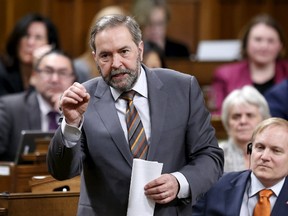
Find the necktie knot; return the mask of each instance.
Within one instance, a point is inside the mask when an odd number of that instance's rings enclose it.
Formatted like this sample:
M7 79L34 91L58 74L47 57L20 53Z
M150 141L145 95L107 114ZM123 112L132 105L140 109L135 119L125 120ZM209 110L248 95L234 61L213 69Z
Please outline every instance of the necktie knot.
M269 189L264 189L259 192L259 196L262 197L270 198L270 197L273 193L273 191Z
M259 192L259 197L258 202L255 207L254 210L254 216L270 216L271 210L271 208L269 198L273 193L273 191L269 189L264 189Z
M120 97L121 98L128 101L132 101L136 93L137 92L133 90L129 90L131 91L123 92Z

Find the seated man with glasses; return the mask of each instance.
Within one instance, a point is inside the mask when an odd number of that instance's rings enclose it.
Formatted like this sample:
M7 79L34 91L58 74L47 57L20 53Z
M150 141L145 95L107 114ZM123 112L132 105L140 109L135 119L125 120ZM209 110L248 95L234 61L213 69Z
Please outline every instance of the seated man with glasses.
M57 126L57 119L60 116L58 108L58 103L60 95L71 85L76 81L76 77L72 61L66 54L59 50L51 50L43 55L34 65L33 78L33 88L32 86L25 92L8 95L0 97L0 123L1 127L0 132L0 161L14 161L22 130L40 130L44 131L55 130Z

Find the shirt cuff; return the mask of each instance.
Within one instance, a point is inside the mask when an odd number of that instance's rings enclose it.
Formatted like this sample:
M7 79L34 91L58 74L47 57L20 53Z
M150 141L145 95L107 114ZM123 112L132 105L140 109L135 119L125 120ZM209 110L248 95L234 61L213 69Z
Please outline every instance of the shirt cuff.
M180 188L177 196L179 199L184 199L190 197L190 189L189 184L186 178L182 173L178 172L173 172L175 173L171 173L177 180L179 184Z
M71 148L75 146L80 139L82 134L81 129L83 125L84 120L84 116L80 123L80 126L78 127L73 126L68 124L67 123L64 117L61 123L61 130L63 135L65 139L65 141L64 145L69 148Z

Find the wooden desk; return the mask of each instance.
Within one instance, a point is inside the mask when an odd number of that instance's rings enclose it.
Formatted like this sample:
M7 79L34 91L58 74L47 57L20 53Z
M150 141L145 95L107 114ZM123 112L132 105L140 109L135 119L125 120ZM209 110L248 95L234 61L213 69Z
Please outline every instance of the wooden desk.
M53 192L51 193L22 193L0 194L0 216L33 216L63 216L61 215L70 216L74 216L76 215L79 197L79 192Z
M48 175L48 171L46 163L37 164L21 165L15 165L14 163L0 162L0 192L8 192L12 193L21 192L31 192L31 189L29 185L29 181L33 176L44 175Z
M55 179L50 175L46 175L48 176L34 176L29 182L29 183L31 190L33 193L38 192L43 192L47 193L48 192L63 191L76 192L80 192L80 176L77 176L73 178L61 181L59 181Z

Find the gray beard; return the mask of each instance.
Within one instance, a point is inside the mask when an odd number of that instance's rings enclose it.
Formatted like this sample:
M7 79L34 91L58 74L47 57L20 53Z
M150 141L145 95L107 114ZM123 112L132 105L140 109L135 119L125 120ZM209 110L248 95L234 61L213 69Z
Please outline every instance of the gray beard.
M106 84L119 91L122 92L130 90L135 84L138 78L140 73L141 65L140 56L138 56L137 61L137 65L135 70L126 69L122 69L112 70L109 76L108 77L104 77L100 67L97 65L98 70L102 77L106 83ZM121 81L121 83L117 82L114 82L112 78L114 74L115 75L119 74L121 73L125 73L129 75L125 80Z

